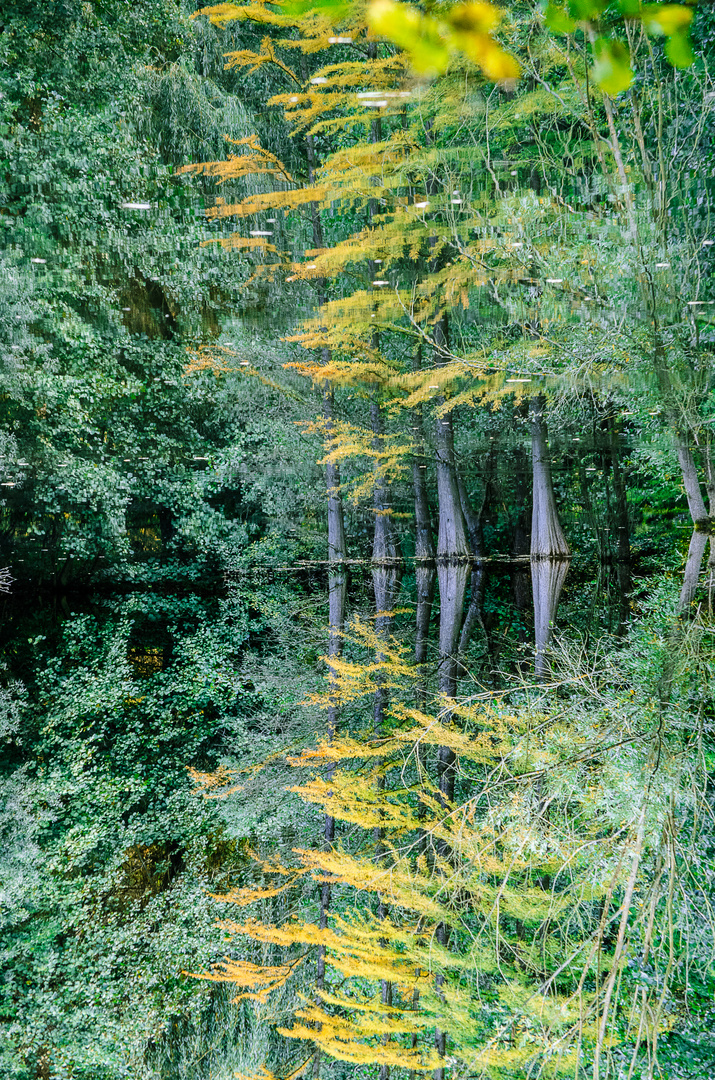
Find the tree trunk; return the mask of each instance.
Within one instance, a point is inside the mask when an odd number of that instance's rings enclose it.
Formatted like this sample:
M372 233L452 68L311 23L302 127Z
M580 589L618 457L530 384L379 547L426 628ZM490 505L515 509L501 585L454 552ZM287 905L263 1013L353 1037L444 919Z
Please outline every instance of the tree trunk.
M516 481L515 488L515 502L517 514L512 541L511 555L517 558L528 556L530 551L530 539L528 505L528 496L529 492L527 455L521 447L517 447L514 452L514 464ZM512 564L511 575L512 592L517 612L524 612L529 608L531 601L531 585L528 565L522 563ZM526 640L523 626L519 625L519 640Z
M328 503L328 562L342 562L347 558L342 497L340 485L340 468L338 464L328 462L326 466L326 483ZM323 419L325 424L326 438L330 438L333 432L334 408L334 395L332 386L326 381L323 386ZM317 202L310 202L310 209L314 248L319 249L324 247L323 231ZM313 136L308 134L305 141L309 184L313 184L315 177L316 157ZM325 284L323 278L317 284L317 299L319 308L325 301ZM322 350L323 363L327 365L331 360L330 350L325 346ZM302 68L304 78L307 82L307 67L303 56Z
M661 713L669 706L678 658L685 631L685 618L694 599L699 582L702 563L709 534L701 529L695 528L690 540L682 584L676 608L676 618L667 638L667 644L664 654L663 670L659 682L659 700Z
M388 640L399 583L399 573L397 567L383 566L373 566L372 572L376 611L376 635L379 640ZM374 696L373 713L373 729L377 735L383 730L388 702L388 688L380 679ZM388 851L384 843L384 830L378 827L374 829L375 852L375 860L377 864L384 863L388 855ZM392 984L384 978L381 982L381 1001L388 1006L392 1003ZM377 917L384 920L388 912L382 896L378 896ZM379 1080L389 1080L389 1066L381 1064L379 1070ZM376 662L380 663L385 658L378 648L375 655ZM380 789L384 788L384 776L378 782Z
M546 652L552 633L559 601L570 562L565 559L555 559L533 558L531 562L532 583L534 606L535 640L535 674L538 682L546 676L548 668L546 658Z
M453 699L456 693L458 670L458 650L469 566L461 562L438 565L438 574L440 598L439 650L438 671L438 688L441 698ZM438 753L438 768L439 788L445 805L453 800L455 776L455 756L453 751L446 747L440 747ZM440 715L443 720L449 718L449 706L442 701Z
M440 704L440 718L443 722L449 719L449 705L443 698L453 699L456 693L458 670L458 647L469 567L465 562L438 564L440 600L438 687L442 700ZM453 800L456 774L456 755L449 747L440 747L438 751L438 782L441 805L446 808ZM446 1056L447 1032L435 1029L435 1047L441 1059ZM435 931L439 944L446 948L449 942L449 928L440 923ZM445 1080L445 1068L441 1066L433 1071L434 1080ZM439 973L434 981L439 995L445 978ZM440 843L441 856L449 855L447 845Z
M415 560L420 561L434 561L435 555L433 533L426 478L427 470L427 461L425 449L422 406L414 408L412 428L413 433L414 453L412 459L412 471L415 514ZM421 369L421 345L416 352L413 367L416 372Z
M701 491L697 470L694 459L686 438L679 431L676 436L676 451L681 470L685 492L692 521L696 527L709 527L709 519Z
M466 526L460 502L454 455L453 415L451 412L436 419L436 435L435 439L439 517L437 559L467 559L470 553ZM447 344L447 323L445 317L435 325L435 342Z
M374 467L373 491L374 533L372 558L374 562L397 559L398 550L392 518L390 492L379 456L383 449L384 430L383 415L378 401L373 399L370 410L373 448L377 456Z
M472 564L470 579L470 601L459 638L458 653L461 662L475 628L479 625L485 638L486 633L482 618L482 604L484 593L486 573L484 563L478 561ZM458 473L458 483L460 502L470 538L474 560L482 560L484 556L484 546L482 528L482 513L487 500L490 478L487 474L484 493L479 511L474 511L462 477ZM465 671L464 667L460 664L461 672ZM488 466L492 457L490 453Z
M461 475L457 474L457 482L460 504L470 540L472 557L481 560L484 556L484 545L481 520L483 507L486 500L486 492L478 513L474 511ZM487 487L489 482L487 478Z
M436 577L434 567L430 565L417 565L416 570L416 620L415 663L418 667L426 663L429 641L429 629L434 596ZM421 673L415 685L415 704L417 709L424 712L426 708L427 698L427 690L426 677Z
M333 740L338 724L340 704L335 684L336 672L330 662L342 654L347 588L347 577L344 568L337 568L329 573L329 624L328 655L330 692L327 720L327 735L329 743ZM319 925L322 930L327 929L327 916L331 899L331 883L325 882L322 886L321 893ZM325 981L325 947L321 944L318 949L316 977L316 985L323 990ZM324 822L323 838L326 847L331 847L334 842L335 832L335 818L327 813ZM331 783L335 770L335 764L331 763L326 770L326 780Z
M694 529L689 545L684 574L683 582L676 609L678 616L682 616L689 609L697 591L703 559L708 540L708 533L699 529Z
M330 563L337 562L343 562L347 556L342 495L340 488L340 469L337 463L327 462L326 467L326 482L328 505L328 559ZM323 390L323 416L326 427L326 435L329 439L332 433L333 413L333 389L326 384Z
M431 517L426 480L426 467L423 455L413 457L412 470L415 512L415 559L419 562L434 562L435 554Z
M678 408L666 354L657 325L657 311L652 310L650 314L656 324L654 348L654 367L660 390L664 400L666 417L674 438L677 457L681 470L685 492L692 521L696 528L710 523L703 499L696 467L689 444L687 433L687 425L683 424Z
M615 501L614 524L616 532L616 542L615 547L617 580L619 596L619 620L617 633L620 637L625 631L630 613L630 595L632 587L632 580L630 554L630 532L626 488L622 470L618 442L618 433L612 422L609 429L610 442L610 451Z
M550 453L548 447L546 427L543 417L543 401L535 397L530 400L529 413L532 441L533 491L533 500L531 538L531 554L533 558L564 558L571 554L560 524L553 488Z

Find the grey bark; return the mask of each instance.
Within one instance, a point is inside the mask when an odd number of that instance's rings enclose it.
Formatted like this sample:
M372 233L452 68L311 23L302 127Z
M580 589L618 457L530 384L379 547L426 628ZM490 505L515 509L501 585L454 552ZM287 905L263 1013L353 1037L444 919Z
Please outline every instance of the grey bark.
M378 639L386 641L389 635L400 580L399 569L395 566L382 566L378 565L372 567L373 586L376 609L376 617L375 628ZM386 688L380 685L375 693L374 706L374 731L379 732L384 721L388 698ZM381 662L385 658L379 650L375 653L377 662Z
M484 558L484 545L481 518L485 498L478 513L474 510L461 475L457 474L457 481L460 504L470 540L472 557L476 559Z
M709 519L702 494L696 466L691 450L685 437L679 431L676 436L676 451L681 470L686 497L693 524L700 527L709 525Z
M667 646L664 653L663 671L659 683L659 702L661 713L667 709L670 702L679 653L685 632L686 616L694 599L699 582L703 559L708 540L708 533L696 527L691 537L681 589L676 608L676 617L667 639Z
M433 561L435 557L435 550L431 517L426 480L426 456L424 452L424 445L422 423L422 413L421 408L416 411L414 425L417 454L413 455L412 466L413 487L415 510L415 559L421 561Z
M430 565L417 565L416 570L416 592L417 596L416 615L415 665L420 666L426 663L429 641L429 629L433 604L436 576L434 567ZM427 695L426 677L421 672L415 686L415 704L420 711L424 711L426 707Z
M460 660L463 656L476 627L480 627L485 638L486 634L482 618L482 604L484 593L486 573L484 565L477 560L484 559L484 545L482 529L482 516L487 497L489 485L489 476L487 476L484 493L479 510L475 511L469 497L462 477L458 473L458 486L462 510L469 534L473 558L477 561L472 564L469 582L470 588L470 599L460 634L458 649Z
M376 611L376 633L379 640L388 640L393 611L399 587L399 572L397 567L381 566L373 566L372 572ZM374 695L373 714L373 726L376 733L381 733L385 721L388 702L388 688L380 680ZM388 853L384 843L384 830L379 827L374 829L375 851L375 859L377 863L384 862ZM388 1006L392 1000L392 984L384 978L381 982L381 1001ZM378 896L377 918L384 919L387 914L387 909L382 896ZM389 1066L382 1064L379 1071L380 1080L389 1080ZM375 660L379 663L384 657L378 648ZM379 788L384 789L384 777L378 781Z
M532 398L529 407L529 416L532 440L533 498L531 537L531 555L535 558L566 558L570 553L559 519L554 493L546 426L543 415L543 402L538 398Z
M461 661L476 628L479 627L485 640L487 638L482 616L482 608L486 579L486 571L483 564L474 564L471 570L470 579L470 599L459 639L458 652ZM466 669L461 663L460 668L463 673Z
M516 478L515 491L515 503L517 513L512 540L511 554L517 558L529 555L530 543L528 504L529 487L527 455L521 447L517 447L514 452L514 465ZM527 611L531 602L531 587L529 569L526 564L512 564L511 573L512 594L517 611ZM524 639L523 627L519 629L520 640Z
M427 471L422 408L418 405L413 412L413 421L412 425L414 450L412 461L412 472L415 513L415 557L417 561L433 561L435 557L434 541L426 478ZM421 345L416 352L413 369L417 371L421 369Z
M699 529L694 529L689 545L685 568L683 581L676 609L678 616L683 615L689 608L695 596L699 582L701 569L708 540L708 533Z
M470 553L466 526L460 502L454 454L453 415L450 411L446 416L436 418L436 429L435 442L439 520L437 554L437 559L467 559ZM447 327L444 317L436 324L434 336L437 343L446 343Z
M426 480L426 472L424 455L413 457L412 468L413 486L415 510L415 559L422 562L429 562L434 561L435 555L431 516L429 504Z
M713 451L712 446L709 442L704 452L706 467L706 487L708 496L709 512L710 517L715 519L715 462L713 459Z
M538 682L546 676L548 668L546 654L552 633L560 597L570 562L566 559L531 558L531 568L534 610L535 638L535 674Z
M458 647L469 567L464 561L438 564L440 604L438 687L441 697L455 698L458 672ZM438 783L441 803L445 807L453 801L456 775L456 755L449 747L440 747L438 751ZM435 1047L441 1059L446 1056L447 1033L437 1028L435 1032ZM439 943L446 948L449 942L449 928L441 922L436 929L436 936ZM434 1080L444 1080L445 1073L444 1067L440 1066L433 1073ZM438 974L435 981L438 995L444 982L444 975ZM446 847L442 845L441 855L449 854ZM449 719L445 714L443 705L441 720Z
M416 563L416 618L415 663L420 673L415 683L415 706L418 711L425 712L427 703L427 675L423 666L427 657L429 641L429 629L432 611L436 578L434 565ZM420 780L425 776L425 748L420 743L417 748L417 767ZM418 818L422 823L428 809L418 795ZM419 844L421 852L425 850L425 832L420 828L419 833ZM415 989L413 999L413 1008L417 1009L419 1001L419 990ZM415 1032L410 1043L413 1050L417 1047L418 1037ZM414 1070L409 1075L414 1080Z
M619 596L619 620L617 634L622 635L625 631L630 613L630 595L632 588L632 581L630 551L630 527L628 511L626 488L622 470L618 442L618 432L612 423L610 429L610 452L615 500L614 522L616 533L616 567Z
M347 577L344 569L339 568L330 572L328 581L329 599L328 675L331 693L329 699L327 722L327 734L329 742L333 740L338 725L340 704L335 686L336 672L330 662L342 654L347 588ZM329 882L324 882L321 889L319 925L321 929L327 929L327 916L331 899L331 887ZM318 949L316 976L316 983L319 989L324 989L326 952L322 944ZM333 845L335 834L335 818L327 813L324 822L324 843L328 848ZM326 780L331 783L336 766L331 763L326 771Z
M458 670L458 649L467 583L470 569L467 563L444 563L438 566L440 601L438 687L441 697L454 698L456 693ZM445 804L453 799L455 776L455 754L449 748L440 747L438 753L438 774L439 788Z
M708 524L708 516L703 499L696 467L687 435L687 426L683 423L677 407L677 400L667 362L667 356L656 324L654 348L654 366L659 385L665 404L666 417L674 437L676 453L681 470L685 492L692 521L696 527ZM657 311L652 310L650 315L657 321Z
M393 560L397 558L398 548L391 513L391 500L389 486L385 478L383 469L378 458L374 467L373 494L374 532L372 561ZM371 404L371 426L373 438L373 448L378 455L383 448L384 425L381 407L374 399Z
M439 515L437 559L460 559L469 557L469 548L466 527L460 505L454 458L453 433L453 416L451 412L441 418L436 418L436 434L435 443ZM435 361L437 367L443 363L440 349L448 344L448 320L443 314L434 327ZM426 143L431 146L434 142L432 118L428 118L425 124ZM438 176L432 175L427 182L427 194L434 194L439 186ZM430 272L435 272L438 259L430 259ZM432 249L435 245L436 237L431 237L429 242ZM438 404L443 403L444 399L440 397Z
M326 482L328 506L328 559L331 563L344 561L347 557L342 496L340 486L340 469L337 463L327 462L326 467ZM326 434L329 438L332 432L333 416L333 389L326 384L323 390L323 416L326 428Z
M344 524L344 516L340 482L340 469L338 463L326 463L326 483L328 503L328 562L340 562L346 559L347 553ZM327 381L323 386L323 418L328 439L333 434L334 405L333 389ZM314 248L324 248L322 225L317 202L311 202L310 209ZM313 135L306 135L306 151L308 167L308 180L311 184L314 179L316 160ZM318 305L322 306L325 300L325 289L324 280L318 281ZM322 348L323 362L327 365L331 359L330 349ZM305 73L305 61L303 57L304 78L308 79Z

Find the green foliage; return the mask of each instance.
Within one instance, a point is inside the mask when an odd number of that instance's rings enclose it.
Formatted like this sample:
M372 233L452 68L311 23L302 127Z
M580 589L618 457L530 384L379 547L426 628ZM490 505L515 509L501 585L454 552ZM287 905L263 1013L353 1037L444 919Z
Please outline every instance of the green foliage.
M611 962L619 967L606 1054L612 1073L647 1072L657 1027L659 1067L677 1077L708 1076L712 986L712 639L707 592L676 599L691 528L676 450L685 440L700 478L712 468L712 96L708 72L715 36L711 12L668 4L510 5L501 18L489 4L371 7L371 27L343 4L221 5L206 18L171 0L27 5L10 0L0 28L0 546L15 582L3 606L0 694L2 942L0 1072L17 1080L210 1080L227 1075L304 1075L304 1044L322 1040L325 1080L374 1075L380 1064L433 1066L433 1027L447 1028L462 1074L525 1078L566 1025L574 1000L585 1010L581 1059L570 1074L592 1075L596 1004ZM555 499L574 551L559 618L569 629L551 644L552 681L533 685L531 568L519 561L470 579L474 633L459 649L459 691L447 726L436 678L446 657L435 639L420 670L410 666L417 571L408 567L391 642L373 625L369 573L353 565L349 595L354 631L341 640L340 668L352 693L332 749L323 739L326 479L317 460L330 451L341 464L350 556L371 555L376 475L391 482L391 514L407 557L414 548L412 454L423 469L434 522L439 508L435 430L451 419L457 464L490 557L526 553L531 509L529 396L546 401ZM602 967L560 962L598 926L606 871L635 848L639 807L649 815L622 955L613 928L598 947ZM439 748L457 747L460 836L443 824L437 791ZM315 951L324 874L331 876L333 973L316 994ZM232 912L210 897L239 889L251 896L252 934L227 939L214 920ZM224 987L181 974L229 971L248 977L250 1000L233 1006ZM256 1000L255 972L288 961L296 967L271 1000ZM314 415L327 379L333 387L332 442ZM538 1017L533 994L551 975L563 998ZM421 692L429 730L411 740L408 712ZM413 877L387 888L374 876L381 859ZM627 1008L652 1010L639 1047ZM300 1053L275 1032L297 1015ZM326 816L338 819L337 845L322 845ZM228 801L212 797L229 777L237 786ZM430 865L418 864L430 824ZM371 429L376 403L387 434ZM475 870L483 846L494 862ZM503 883L496 918L486 912Z

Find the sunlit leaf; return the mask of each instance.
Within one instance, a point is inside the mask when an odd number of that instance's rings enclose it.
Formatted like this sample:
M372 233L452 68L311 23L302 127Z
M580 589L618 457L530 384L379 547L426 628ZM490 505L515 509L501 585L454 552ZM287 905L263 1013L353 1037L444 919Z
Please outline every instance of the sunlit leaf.
M672 65L679 68L689 67L694 61L694 56L687 31L682 31L672 34L668 39L665 46L666 56Z
M422 14L410 5L399 3L394 0L376 0L371 5L368 12L368 20L371 30L378 35L390 40L409 53L413 68L420 74L436 75L445 71L449 63L450 53L437 21Z
M595 58L593 72L594 78L598 86L608 94L614 96L627 89L631 84L635 73L630 66L630 55L626 46L620 41L601 38L596 41L594 48Z
M476 2L459 5L450 11L448 17L450 22L455 29L482 34L489 34L498 26L500 19L499 11L490 4L483 2Z
M521 70L515 59L505 52L490 34L500 22L499 10L487 3L479 2L459 5L447 13L443 19L424 14L410 5L390 0L374 0L368 11L368 22L373 32L397 44L409 54L411 65L416 72L427 75L437 75L445 71L453 54L460 53L466 56L494 82L517 78Z
M576 30L577 24L575 20L571 17L566 9L561 5L550 3L546 6L545 15L546 26L555 33L571 33Z
M331 24L335 24L343 20L352 10L352 4L347 0L288 0L281 8L282 14L296 18L311 14L316 14L325 17Z
M499 46L489 35L472 33L454 36L460 50L479 67L489 79L495 82L519 78L520 68L516 60Z
M603 0L569 0L568 7L570 15L576 20L582 22L589 22L598 18L608 4Z
M645 28L651 33L670 36L684 30L692 22L692 12L690 8L680 4L668 4L664 5L648 4L641 9L641 15Z

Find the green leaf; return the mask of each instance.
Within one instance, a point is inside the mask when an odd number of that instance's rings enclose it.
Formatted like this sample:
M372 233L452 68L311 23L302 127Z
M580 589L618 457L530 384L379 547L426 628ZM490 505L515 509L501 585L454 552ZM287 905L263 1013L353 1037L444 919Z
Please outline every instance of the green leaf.
M669 36L679 33L689 26L692 20L692 11L686 6L679 4L668 4L662 5L650 4L644 6L641 10L641 15L644 26L650 33Z
M665 52L668 59L673 66L680 68L689 67L694 61L694 55L691 46L687 30L683 30L672 34L668 39L665 46Z
M490 3L478 2L459 5L447 13L443 20L424 14L411 5L391 0L374 0L367 12L369 25L373 32L394 42L409 54L411 65L416 72L431 76L440 74L446 70L453 54L461 52L480 68L488 78L494 81L512 80L520 75L519 65L511 55L505 52L491 35L491 31L497 27L500 16L498 10Z
M282 8L282 13L296 18L315 13L324 16L333 24L339 23L350 13L351 6L348 0L289 0Z
M446 70L450 57L449 49L439 31L439 24L436 20L424 15L412 6L392 0L375 0L368 10L368 22L373 32L392 41L409 53L412 65L417 72L428 75L440 74Z
M607 5L607 0L569 0L568 8L571 15L574 19L580 22L588 22L598 19L604 9Z
M609 40L601 38L596 41L594 46L595 60L593 70L593 75L597 85L609 95L614 96L630 87L635 73L630 66L630 54L623 42L616 40Z
M553 32L566 34L575 32L577 25L575 20L571 18L566 9L561 5L553 3L548 3L544 15L547 27Z

